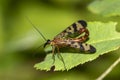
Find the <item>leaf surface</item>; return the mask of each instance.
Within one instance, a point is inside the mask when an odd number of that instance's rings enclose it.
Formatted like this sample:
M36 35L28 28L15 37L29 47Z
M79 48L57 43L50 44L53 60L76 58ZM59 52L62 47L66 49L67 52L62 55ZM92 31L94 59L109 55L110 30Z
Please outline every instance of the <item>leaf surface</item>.
M88 9L94 13L100 14L106 16L115 16L120 15L120 0L97 0L93 2L88 6Z

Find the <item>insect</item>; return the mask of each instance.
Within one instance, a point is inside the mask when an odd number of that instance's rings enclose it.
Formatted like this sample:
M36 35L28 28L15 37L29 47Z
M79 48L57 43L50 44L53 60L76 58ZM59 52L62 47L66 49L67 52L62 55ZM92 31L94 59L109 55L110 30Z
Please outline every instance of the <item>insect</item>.
M52 51L53 57L52 55L53 60L53 64L54 64L55 58L55 50L57 50L58 55L59 53L58 57L61 61L62 59L63 64L64 62L64 61L61 55L60 54L59 50L61 47L65 47L65 46L73 48L75 48L79 49L79 50L84 52L95 53L96 51L95 47L91 46L93 45L87 44L85 42L89 37L89 32L87 28L86 29L87 25L86 21L82 20L80 20L76 22L69 26L64 30L53 38L53 40L48 39L48 40L44 37L42 33L31 23L33 26L40 34L44 39L46 42L44 45L44 49L47 45L51 45L52 47Z

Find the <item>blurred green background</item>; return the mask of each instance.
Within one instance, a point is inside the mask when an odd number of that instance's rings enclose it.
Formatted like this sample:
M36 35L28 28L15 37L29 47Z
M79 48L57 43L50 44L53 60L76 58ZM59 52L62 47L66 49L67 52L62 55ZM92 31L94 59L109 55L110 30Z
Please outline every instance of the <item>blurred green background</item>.
M88 5L92 3L95 0L0 0L0 80L91 80L95 79L103 73L120 55L120 49L117 50L104 55L99 57L99 58L91 62L86 63L82 65L80 65L68 71L59 72L55 72L49 71L50 72L36 70L33 66L37 63L43 60L47 54L45 53L43 48L42 47L37 50L38 51L34 50L39 46L45 42L39 34L32 26L28 21L25 16L28 16L32 22L32 23L36 25L39 30L43 33L46 38L51 39L57 34L63 30L68 26L74 22L80 19L88 21L100 21L105 22L114 21L118 22L116 29L119 33L120 32L119 21L120 23L120 18L119 16L115 17L105 17L99 14L94 14L89 10L88 9ZM111 80L115 79L118 80L120 79L119 74L120 76L120 65L117 65L113 71L104 79L107 80ZM103 32L99 34L103 35Z

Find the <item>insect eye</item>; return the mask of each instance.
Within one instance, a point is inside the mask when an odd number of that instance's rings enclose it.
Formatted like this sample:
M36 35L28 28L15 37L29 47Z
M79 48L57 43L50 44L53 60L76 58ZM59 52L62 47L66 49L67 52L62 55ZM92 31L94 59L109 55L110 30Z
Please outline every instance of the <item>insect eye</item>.
M47 44L50 44L51 40L48 39L47 42Z
M44 45L44 49L46 46L46 45L50 44L50 40L48 39Z

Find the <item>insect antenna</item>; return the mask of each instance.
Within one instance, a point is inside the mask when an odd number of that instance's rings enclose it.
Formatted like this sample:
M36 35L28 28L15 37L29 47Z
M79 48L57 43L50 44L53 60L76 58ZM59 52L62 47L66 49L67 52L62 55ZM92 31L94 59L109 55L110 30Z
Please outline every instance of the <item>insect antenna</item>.
M26 17L29 22L35 29L35 30L39 32L39 33L46 42L47 40L40 31L40 30L37 29L37 28L31 21L28 17Z

